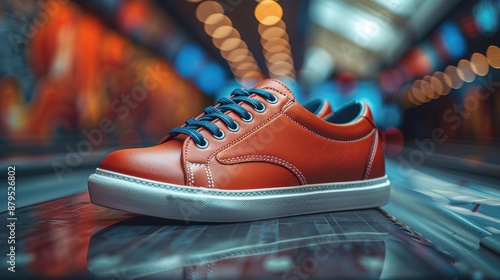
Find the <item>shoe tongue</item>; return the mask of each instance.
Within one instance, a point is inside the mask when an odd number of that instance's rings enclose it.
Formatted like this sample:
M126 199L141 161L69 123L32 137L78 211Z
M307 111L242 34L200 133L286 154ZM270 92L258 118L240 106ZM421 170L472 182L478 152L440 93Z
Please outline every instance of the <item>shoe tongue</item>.
M257 84L254 88L258 88L266 90L267 89L272 89L277 91L287 96L293 100L295 100L295 97L293 93L288 86L287 86L282 82L278 80L270 78L271 79L266 79Z

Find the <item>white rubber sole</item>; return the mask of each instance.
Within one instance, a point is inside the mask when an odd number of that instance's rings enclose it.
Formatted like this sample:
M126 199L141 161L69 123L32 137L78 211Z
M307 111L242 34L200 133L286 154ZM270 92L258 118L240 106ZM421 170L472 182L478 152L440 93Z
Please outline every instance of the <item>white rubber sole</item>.
M198 187L194 187L163 183L100 169L89 177L88 185L91 202L98 205L125 211L164 218L189 221L216 222L233 222L257 220L314 213L379 207L388 203L390 192L390 183L386 176L379 178L367 180L324 184L313 184L291 187L258 189L254 190L236 191L221 190Z

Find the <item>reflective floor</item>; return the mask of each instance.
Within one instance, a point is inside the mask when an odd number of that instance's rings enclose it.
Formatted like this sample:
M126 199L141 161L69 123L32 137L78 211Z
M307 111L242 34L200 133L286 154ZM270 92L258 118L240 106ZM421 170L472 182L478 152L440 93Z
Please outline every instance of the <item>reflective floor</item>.
M321 279L368 278L394 279L409 278L436 278L443 279L500 277L500 242L500 198L497 178L477 177L424 167L410 171L401 169L398 161L388 161L388 174L393 184L390 203L382 208L318 214L242 223L218 224L189 223L141 216L104 208L91 204L86 191L33 206L16 209L16 277L70 277L114 279L148 279L167 278L182 279L231 278ZM6 240L7 232L1 231L0 240ZM8 251L7 244L1 243L2 252ZM3 212L0 216L6 222L7 213ZM6 264L2 263L2 276L6 270Z
M184 222L130 215L90 204L86 193L82 193L21 210L18 214L18 240L21 240L18 265L23 268L23 272L49 277L64 276L92 275L109 278L141 278L145 277L204 278L236 277L293 279L300 278L332 278L332 274L339 278L385 278L407 276L422 277L436 274L444 278L453 278L460 275L451 257L437 250L413 231L382 210L367 210L330 213L233 224L188 224Z

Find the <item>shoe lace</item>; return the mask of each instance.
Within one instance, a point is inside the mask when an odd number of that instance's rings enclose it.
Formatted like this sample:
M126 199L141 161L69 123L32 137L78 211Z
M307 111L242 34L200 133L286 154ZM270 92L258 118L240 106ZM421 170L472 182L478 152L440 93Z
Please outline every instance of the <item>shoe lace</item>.
M218 140L223 139L225 136L224 132L216 125L211 121L218 119L222 121L230 131L235 132L239 130L239 124L224 112L232 111L240 117L245 122L250 122L253 120L253 116L244 108L238 103L242 102L253 106L254 110L260 113L264 112L266 108L263 103L251 97L252 93L266 99L266 101L272 104L277 102L278 100L276 96L262 89L255 88L247 90L241 89L234 89L230 98L223 97L218 101L219 107L209 106L203 110L204 114L197 118L189 118L183 126L174 128L169 131L170 137L168 138L174 137L179 134L185 134L192 138L198 147L203 149L208 147L208 142L198 130L199 128L203 128L207 130Z

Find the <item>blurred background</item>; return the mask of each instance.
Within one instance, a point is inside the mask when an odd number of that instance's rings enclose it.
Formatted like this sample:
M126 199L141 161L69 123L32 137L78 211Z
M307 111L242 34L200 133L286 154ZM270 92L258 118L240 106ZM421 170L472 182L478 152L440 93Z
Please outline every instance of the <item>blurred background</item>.
M224 263L214 271L233 279L284 274L290 266L317 255L311 244L328 240L333 232L339 236L332 246L343 244L310 278L346 277L400 279L404 278L475 279L499 279L500 231L500 0L200 0L0 0L0 171L3 179L8 166L16 166L17 248L18 267L27 279L39 275L49 278L77 276L82 279L94 279L88 274L106 270L120 272L112 278L131 278L130 271L152 273L165 264L180 262L178 273L192 270L192 258L204 261L200 253L226 256L228 250L256 248L270 241L272 251ZM320 98L329 100L335 110L354 100L364 100L372 109L385 148L387 173L392 185L390 202L382 208L225 225L198 225L151 219L92 205L87 197L87 179L107 153L120 148L154 145L170 130L237 88L251 87L268 76L287 82L301 103ZM283 255L274 246L303 238L314 239ZM7 218L7 198L0 203L0 213ZM0 244L1 252L8 252L6 242ZM7 238L7 231L0 232L0 239ZM174 277L168 269L164 277ZM212 263L205 271L214 272Z
M35 174L47 176L35 184L47 183L47 187L33 187L41 198L48 187L70 192L64 179L81 183L107 152L122 147L151 145L161 139L170 128L177 126L235 88L252 86L265 77L279 78L291 86L300 102L321 98L329 100L335 109L354 100L363 100L371 106L383 140L387 156L410 168L428 163L498 176L500 101L498 90L500 86L500 39L499 35L500 1L486 0L449 1L445 0L280 1L228 0L207 1L195 0L158 1L148 0L51 0L25 1L5 0L0 2L0 138L1 166L17 164L27 177Z

